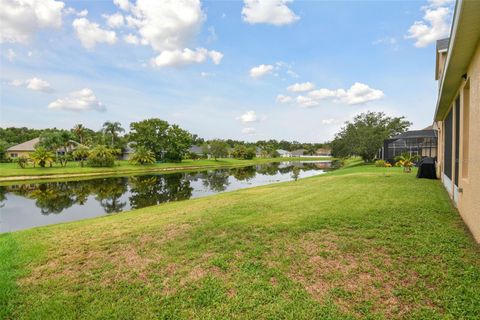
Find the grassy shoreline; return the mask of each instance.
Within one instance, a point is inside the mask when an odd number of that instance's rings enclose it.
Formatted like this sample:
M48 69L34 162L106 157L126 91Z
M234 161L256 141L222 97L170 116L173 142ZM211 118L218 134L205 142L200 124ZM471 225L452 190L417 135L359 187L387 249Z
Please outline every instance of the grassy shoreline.
M173 172L191 170L209 169L227 167L239 167L271 162L292 161L333 160L332 158L322 157L310 158L255 158L251 160L240 160L227 158L215 160L184 160L179 163L159 163L148 165L135 165L131 164L127 161L117 161L115 167L107 168L81 167L78 162L69 162L65 168L61 167L45 168L36 167L20 168L15 163L0 163L0 182L23 181L30 180L45 179L74 178L130 174L135 173L164 172Z
M64 319L135 318L215 319L230 318L338 319L377 318L399 319L478 318L480 311L480 252L438 180L415 179L414 174L403 174L400 168L380 168L353 164L348 168L296 181L240 190L197 199L175 202L109 216L9 233L0 235L0 318L60 318Z

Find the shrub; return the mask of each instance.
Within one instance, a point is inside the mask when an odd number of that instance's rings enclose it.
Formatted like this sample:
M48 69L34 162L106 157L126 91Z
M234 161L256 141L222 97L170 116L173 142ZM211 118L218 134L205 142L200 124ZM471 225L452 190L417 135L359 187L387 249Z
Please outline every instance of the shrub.
M155 154L151 151L142 146L137 146L139 147L136 147L134 152L131 157L130 160L133 164L151 164L155 162Z
M254 148L252 147L248 147L244 145L236 145L233 150L232 152L232 156L237 159L243 159L247 160L252 159L255 157L256 153Z
M375 162L375 166L378 167L385 167L386 165L386 161L384 160L376 160Z
M39 146L41 147L36 147L34 152L30 153L30 157L33 161L33 162L37 164L41 167L45 167L46 164L49 163L51 167L51 165L54 160L54 154L43 147Z
M115 154L116 154L115 150L113 150L103 145L99 145L90 150L88 158L88 165L94 167L110 167L114 166L115 160Z
M84 161L88 158L89 153L89 149L88 148L84 146L81 146L74 150L72 154L75 160L79 160L80 162L81 167L85 166L84 165Z
M29 161L28 157L24 156L20 156L20 157L13 158L13 162L17 163L21 168L25 168L27 165Z

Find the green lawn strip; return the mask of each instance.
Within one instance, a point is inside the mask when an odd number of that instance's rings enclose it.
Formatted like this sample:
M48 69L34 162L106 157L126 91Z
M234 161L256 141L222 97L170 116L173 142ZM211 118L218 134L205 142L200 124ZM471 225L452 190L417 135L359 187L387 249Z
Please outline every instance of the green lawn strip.
M10 276L2 278L2 284L17 282L16 294L9 295L8 304L12 318L83 318L90 319L113 318L174 318L225 319L282 318L291 319L408 318L427 319L450 318L477 318L480 314L480 252L449 200L439 181L414 179L414 174L403 174L400 168L379 168L358 165L320 176L284 183L226 193L204 198L165 204L110 216L16 232L0 237L0 252L9 262L1 266Z
M67 176L70 175L77 177L84 176L111 175L145 173L159 171L165 171L172 172L196 169L208 169L224 167L231 167L246 166L264 163L288 161L305 161L332 160L332 158L257 158L250 160L226 159L210 160L184 160L179 163L159 163L148 165L134 165L126 161L117 161L115 166L110 168L86 167L80 167L79 162L69 162L66 167L60 167L56 165L50 168L33 167L21 168L15 163L0 163L0 181L7 181L15 178L18 180L26 180L34 178L46 178L50 176L63 175Z

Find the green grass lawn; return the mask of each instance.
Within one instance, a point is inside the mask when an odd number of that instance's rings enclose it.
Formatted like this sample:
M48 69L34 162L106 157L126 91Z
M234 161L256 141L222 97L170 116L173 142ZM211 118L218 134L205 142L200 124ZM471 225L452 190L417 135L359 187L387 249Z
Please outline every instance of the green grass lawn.
M0 318L13 319L336 319L374 318L385 319L480 319L480 251L450 201L440 182L435 180L415 179L414 174L403 174L400 168L380 168L359 165L303 180L248 189L197 199L171 203L110 216L0 235Z
M71 175L98 173L107 174L119 174L137 172L144 172L174 169L185 169L201 167L207 167L211 168L216 167L241 166L246 166L259 163L302 160L306 161L311 160L330 160L331 158L324 158L257 158L250 160L242 160L227 158L223 158L216 161L212 159L190 160L184 160L179 163L159 163L147 165L136 165L132 164L128 161L117 161L114 167L101 168L84 166L86 167L81 167L79 162L69 162L66 167L62 167L57 164L52 167L45 167L45 168L29 166L25 168L20 168L16 163L0 163L0 179L7 177L62 175Z

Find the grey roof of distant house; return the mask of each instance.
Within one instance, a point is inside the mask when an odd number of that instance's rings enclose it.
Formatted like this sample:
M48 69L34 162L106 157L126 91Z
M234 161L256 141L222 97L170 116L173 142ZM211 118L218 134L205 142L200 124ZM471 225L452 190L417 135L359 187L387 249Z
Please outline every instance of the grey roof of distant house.
M436 45L437 51L446 50L448 49L449 43L450 38L445 38L436 41Z
M38 137L27 141L13 146L7 149L7 151L33 151L35 150L35 146L38 142L39 144L40 139Z
M292 151L291 154L294 155L303 155L305 151L308 151L305 149L299 149Z
M203 148L200 146L198 146L194 145L190 147L189 152L199 154L199 153L203 153Z
M276 151L280 154L290 154L290 152L282 149L277 149Z

